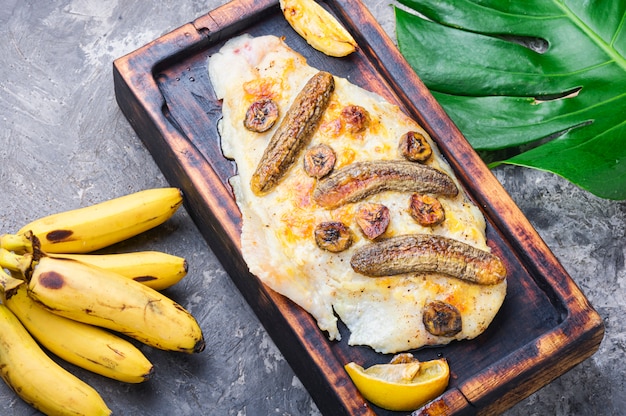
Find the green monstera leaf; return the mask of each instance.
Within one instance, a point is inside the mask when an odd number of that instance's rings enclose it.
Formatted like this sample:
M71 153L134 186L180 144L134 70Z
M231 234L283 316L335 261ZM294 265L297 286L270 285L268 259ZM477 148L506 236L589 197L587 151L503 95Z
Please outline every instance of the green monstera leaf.
M398 48L471 144L491 167L506 163L553 172L600 197L618 200L626 199L626 0L399 0L404 7L395 7Z

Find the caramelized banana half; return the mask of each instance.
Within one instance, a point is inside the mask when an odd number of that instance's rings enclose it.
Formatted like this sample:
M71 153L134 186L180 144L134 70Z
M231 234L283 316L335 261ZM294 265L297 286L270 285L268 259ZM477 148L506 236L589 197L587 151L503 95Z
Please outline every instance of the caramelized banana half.
M389 276L407 273L432 272L441 273L471 282L486 285L492 285L502 282L506 276L506 268L500 258L486 251L481 250L457 240L440 236L424 234L413 234L394 237L360 247L356 250L351 259L351 266L356 272L373 277Z
M319 181L313 195L315 202L325 208L334 208L347 203L357 202L379 192L388 191L413 192L439 194L447 196L454 196L458 194L458 188L448 175L434 168L416 163L399 160L377 160L379 161L355 162L340 169Z
M261 195L270 191L277 185L294 162L302 150L309 142L319 123L321 117L326 109L331 95L334 90L334 77L329 73L320 71L310 79L298 95L270 140L251 179L251 189L257 195Z

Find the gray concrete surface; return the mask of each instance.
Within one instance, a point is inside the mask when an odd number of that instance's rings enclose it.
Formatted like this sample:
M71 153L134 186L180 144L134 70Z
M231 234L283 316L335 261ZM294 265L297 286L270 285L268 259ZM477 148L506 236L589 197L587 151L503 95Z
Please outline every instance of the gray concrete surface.
M28 0L0 0L0 188L2 195L0 233L16 231L23 223L43 215L93 203L141 189L168 185L119 109L114 98L111 61L215 8L222 0L159 1L155 0L62 0L51 2ZM158 249L186 257L191 267L188 278L212 296L202 297L186 282L168 292L199 318L208 338L207 352L197 356L181 357L146 349L146 354L158 364L158 373L151 382L138 386L115 383L72 369L97 387L117 415L193 415L318 415L318 410L202 238L183 209L165 227L124 244L117 249ZM537 415L626 415L626 384L624 354L626 347L626 272L624 266L626 223L626 203L599 199L550 174L513 167L499 168L494 172L602 316L606 325L606 336L598 352L594 356L506 412L508 416ZM30 415L35 412L0 382L0 415ZM394 37L394 22L389 0L364 0L388 33Z

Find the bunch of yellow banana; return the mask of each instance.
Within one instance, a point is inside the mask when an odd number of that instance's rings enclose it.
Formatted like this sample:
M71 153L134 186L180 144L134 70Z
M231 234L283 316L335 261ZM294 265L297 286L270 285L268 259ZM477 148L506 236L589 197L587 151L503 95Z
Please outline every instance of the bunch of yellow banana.
M184 258L157 251L113 254L97 254L89 252L123 241L164 222L171 217L182 203L182 193L176 188L162 188L139 192L94 205L41 218L25 226L15 234L0 235L0 290L3 296L0 312L0 370L5 381L26 401L46 414L111 414L97 392L57 365L39 348L35 339L47 350L69 362L103 376L129 383L139 383L149 378L153 371L153 365L134 344L107 330L112 330L159 349L192 353L201 352L205 345L202 332L195 318L185 309L159 291L175 284L187 274L187 263ZM49 382L50 378L57 378L59 382ZM76 408L66 405L77 402Z
M14 290L7 293L4 303L15 315L34 338L49 351L68 362L101 375L124 382L133 383L139 383L148 379L153 371L153 365L136 346L126 340L98 327L69 319L53 313L48 310L29 296L25 285L21 285Z
M4 305L0 303L0 333L2 337L0 344L0 375L11 388L24 400L40 411L48 415L110 415L111 412L97 391L61 367L46 355L11 311Z

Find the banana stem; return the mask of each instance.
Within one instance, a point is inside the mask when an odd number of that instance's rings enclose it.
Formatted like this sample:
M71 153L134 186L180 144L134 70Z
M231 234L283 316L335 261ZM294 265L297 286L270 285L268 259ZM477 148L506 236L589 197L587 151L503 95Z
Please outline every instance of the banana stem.
M24 275L26 275L32 264L33 254L27 253L20 255L3 248L0 248L0 266L4 268L22 273Z
M0 236L0 248L4 249L18 253L33 253L33 244L29 235L25 234L4 234Z
M24 282L23 280L17 279L12 276L4 270L5 269L0 268L0 289L3 295L23 284Z

